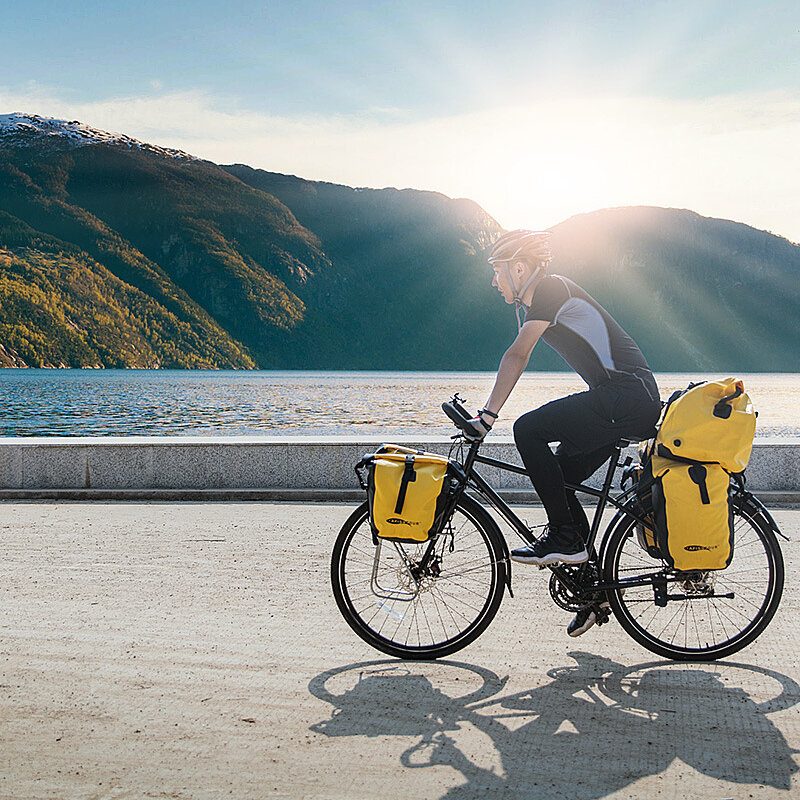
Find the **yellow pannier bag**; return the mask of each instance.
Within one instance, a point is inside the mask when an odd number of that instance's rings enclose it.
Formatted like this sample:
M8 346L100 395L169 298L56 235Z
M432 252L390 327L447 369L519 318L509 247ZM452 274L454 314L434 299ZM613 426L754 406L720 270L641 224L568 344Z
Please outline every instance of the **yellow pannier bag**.
M726 569L733 556L732 515L729 498L730 474L744 472L751 456L757 415L741 381L733 378L698 384L674 395L665 407L647 468L653 477L652 494L656 548L646 547L651 556L657 552L674 568L682 571Z
M387 445L369 459L367 485L371 527L374 536L380 539L411 543L426 542L436 530L445 507L449 487L450 461L446 457L392 445Z
M654 473L652 492L656 545L661 557L677 570L720 570L728 567L733 556L733 522L729 496L730 477L728 472L717 464L684 463L659 459L661 465Z
M757 415L741 381L732 378L702 383L687 390L666 406L656 439L656 454L664 457L719 464L731 473L742 472L748 464L752 449Z

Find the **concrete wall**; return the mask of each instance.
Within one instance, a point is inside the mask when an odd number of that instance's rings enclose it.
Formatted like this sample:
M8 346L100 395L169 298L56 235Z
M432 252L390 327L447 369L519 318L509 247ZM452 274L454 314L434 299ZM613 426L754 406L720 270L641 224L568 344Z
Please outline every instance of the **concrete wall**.
M232 497L275 499L303 497L321 499L359 497L353 466L365 452L371 452L382 440L369 438L317 437L272 438L268 437L140 437L66 438L0 438L0 497L152 497L157 498ZM758 440L747 472L749 488L762 493L773 493L774 500L800 500L800 440ZM533 498L527 477L481 466L481 473L497 488L521 500ZM482 454L517 464L522 463L511 439L496 437L484 442ZM416 440L396 436L394 441L446 454L452 442L447 437ZM590 481L597 486L600 472Z

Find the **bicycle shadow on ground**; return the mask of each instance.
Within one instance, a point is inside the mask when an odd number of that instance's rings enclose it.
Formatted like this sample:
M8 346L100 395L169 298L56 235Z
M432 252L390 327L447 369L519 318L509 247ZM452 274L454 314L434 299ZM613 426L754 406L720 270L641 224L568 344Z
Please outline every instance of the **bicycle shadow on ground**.
M756 783L787 791L798 768L794 751L768 715L800 703L800 686L789 677L772 670L728 662L701 665L662 661L625 666L612 660L582 652L569 653L575 664L548 671L549 683L527 691L502 696L507 681L489 670L457 661L428 662L370 661L325 671L310 681L309 692L333 706L330 718L310 726L313 731L332 737L369 737L393 735L418 739L400 754L400 765L413 770L442 764L459 772L463 781L449 790L442 798L465 800L490 796L568 797L574 800L601 798L642 778L662 773L677 758L709 777L744 785ZM458 741L470 736L469 724L485 734L492 742L502 770L480 766ZM452 684L458 676L481 686L467 695L452 698L434 683ZM774 696L760 703L737 684L755 679Z

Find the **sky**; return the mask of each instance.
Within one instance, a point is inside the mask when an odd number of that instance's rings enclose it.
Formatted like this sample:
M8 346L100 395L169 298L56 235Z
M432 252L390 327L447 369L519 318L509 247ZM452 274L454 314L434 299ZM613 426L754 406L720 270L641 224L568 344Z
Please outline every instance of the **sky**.
M702 214L738 220L800 241L800 11L796 2L640 2L536 2L381 2L275 2L186 0L122 2L31 0L0 4L3 56L0 74L0 113L21 112L73 119L224 163L239 163L348 185L413 187L476 200L505 227L545 228L577 213L621 205L654 205L690 208Z

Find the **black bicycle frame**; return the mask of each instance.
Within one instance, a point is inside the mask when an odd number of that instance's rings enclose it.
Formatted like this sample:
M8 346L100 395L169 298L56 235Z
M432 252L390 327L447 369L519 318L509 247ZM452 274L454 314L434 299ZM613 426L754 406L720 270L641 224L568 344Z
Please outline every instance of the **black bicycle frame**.
M464 463L464 469L469 483L494 506L526 544L532 544L535 540L527 526L516 516L509 506L481 475L474 470L474 463L480 463L506 471L527 476L527 471L522 467L478 454L479 441L470 446L470 451ZM614 475L618 467L623 446L617 444L610 459L601 490L587 485L565 482L565 488L598 498L591 525L587 547L591 550L595 543L605 509L607 504L613 505L617 510L643 524L648 525L644 518L625 505L633 493L633 487L616 497L610 496Z
M476 462L514 473L527 476L527 471L522 467L503 461L479 455L480 441L474 441L463 463L466 485L471 486L489 502L508 523L525 543L532 544L536 540L527 526L482 476L474 468ZM598 490L588 485L565 483L567 489L598 498L591 524L587 547L589 551L593 551L606 506L610 503L621 513L647 527L651 527L652 523L626 505L633 495L635 486L615 497L610 494L615 473L619 465L624 438L615 447L609 462L602 488ZM677 579L663 575L663 571L657 570L650 574L629 578L622 581L592 583L591 590L595 592L610 589L658 584L658 591L665 592L665 584ZM577 575L555 565L549 566L562 582L574 591L579 592L584 588L583 581L589 562L582 565Z
M663 568L616 581L586 580L586 574L592 563L592 558L580 566L577 572L572 572L560 565L547 565L560 582L567 587L577 596L586 593L593 595L609 590L648 586L653 588L656 605L666 605L669 600L694 599L690 596L668 594L667 584L686 580L686 575L670 574ZM462 492L471 486L494 507L525 543L532 544L537 540L527 526L481 475L474 469L476 462L525 476L528 472L522 467L503 461L479 455L480 441L473 441L461 467L459 490L454 493L451 506L446 513L452 513ZM629 506L636 489L635 485L615 497L610 494L615 473L619 465L622 450L630 441L623 438L615 446L600 490L584 484L564 483L567 489L598 498L590 529L587 547L592 554L606 506L610 503L619 513L652 530L652 521ZM418 565L423 568L434 557L435 537L430 543ZM507 586L511 591L510 570L507 576Z

